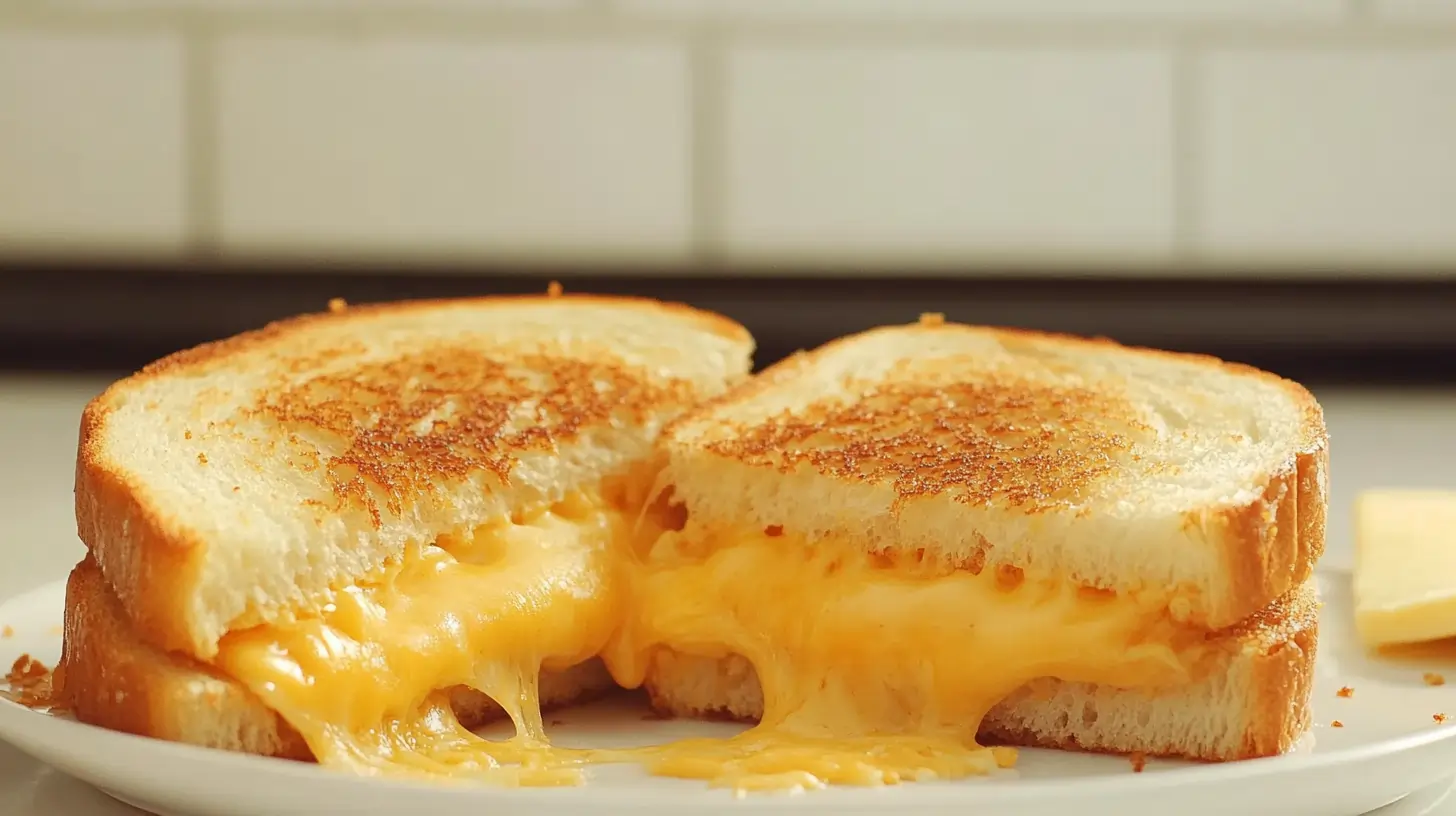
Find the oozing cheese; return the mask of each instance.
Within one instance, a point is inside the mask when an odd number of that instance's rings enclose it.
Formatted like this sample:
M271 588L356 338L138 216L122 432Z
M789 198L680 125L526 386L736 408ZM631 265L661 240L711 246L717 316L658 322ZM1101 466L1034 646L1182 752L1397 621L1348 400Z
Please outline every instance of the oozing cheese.
M1148 688L1189 681L1201 634L1170 623L1164 598L1116 596L1060 584L1023 581L1015 570L977 574L867 555L850 542L806 544L763 532L666 532L647 520L646 547L633 547L632 518L600 498L577 498L533 515L411 550L381 581L342 590L320 617L233 633L223 641L216 666L248 687L300 733L321 763L358 773L460 778L524 785L575 784L588 763L637 762L660 775L703 779L741 791L959 778L1013 764L1014 751L977 746L978 722L996 701L1033 678L1045 677ZM742 657L752 664L763 693L762 723L733 739L688 741L641 749L582 751L550 747L543 728L537 683L541 667L564 668L600 655L620 685L640 687L670 653L711 658ZM509 741L487 741L463 729L452 712L445 692L460 684L481 690L506 710L518 733Z
M622 595L615 571L617 542L624 539L630 521L600 501L578 497L529 518L486 526L467 539L447 539L409 551L404 560L378 583L343 589L320 617L233 633L222 642L216 665L249 688L299 732L321 763L365 774L463 776L520 784L572 784L581 778L572 755L550 751L543 728L537 684L542 666L565 668L595 656L605 644L621 614ZM513 720L518 736L509 742L486 742L460 727L442 691L460 685L476 688L495 700Z
M828 783L875 784L927 778L960 778L1010 764L1013 752L981 749L974 740L981 719L996 702L1031 680L1047 676L1127 687L1157 687L1189 682L1202 634L1171 623L1164 598L1119 596L1060 583L1025 581L1015 569L975 574L868 555L850 543L820 542L813 547L756 531L714 538L690 531L663 535L647 558L633 561L628 618L603 656L617 682L632 688L649 680L664 650L709 658L744 657L754 667L762 692L762 723L735 739L718 743L696 741L657 749L645 758L656 773L707 779L737 788L816 787Z

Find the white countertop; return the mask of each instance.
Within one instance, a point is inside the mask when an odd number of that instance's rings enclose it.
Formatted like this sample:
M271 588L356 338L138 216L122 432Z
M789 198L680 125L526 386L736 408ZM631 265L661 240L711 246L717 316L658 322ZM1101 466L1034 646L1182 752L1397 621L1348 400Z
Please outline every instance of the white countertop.
M79 413L85 402L106 384L95 379L45 376L0 376L0 565L0 599L64 576L84 553L73 528L72 483ZM1378 391L1329 388L1316 393L1324 407L1331 436L1331 516L1328 527L1327 564L1349 565L1351 557L1351 505L1357 492L1371 487L1456 487L1456 391ZM41 766L6 745L0 743L0 816L38 816L61 813L77 816L113 816L137 812ZM1382 812L1382 816L1456 815L1456 797L1444 797L1444 792L1431 791Z

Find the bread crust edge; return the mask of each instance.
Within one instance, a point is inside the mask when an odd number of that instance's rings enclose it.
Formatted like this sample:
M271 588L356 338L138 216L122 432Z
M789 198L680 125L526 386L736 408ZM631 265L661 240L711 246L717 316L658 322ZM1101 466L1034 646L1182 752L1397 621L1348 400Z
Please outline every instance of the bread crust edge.
M839 346L882 332L910 331L939 332L975 331L1069 346L1092 346L1153 358L1208 366L1271 383L1286 393L1301 414L1300 447L1273 472L1266 475L1259 496L1241 505L1210 507L1184 515L1184 527L1199 529L1224 570L1226 591L1215 595L1205 591L1192 598L1191 615L1215 629L1233 626L1307 581L1325 549L1328 503L1328 432L1321 406L1305 386L1262 369L1206 355L1122 345L1108 338L1091 338L1030 330L973 326L952 323L885 326L836 339L810 351L802 350L762 370L754 377L702 403L664 428L661 445L675 460L707 455L724 461L731 458L702 450L693 441L681 442L679 432L728 405L745 401L794 379ZM1007 564L1023 569L1026 565L997 559L993 548L982 553L979 566Z
M200 579L206 543L188 528L167 523L167 511L147 496L144 486L131 477L125 466L106 457L103 442L114 401L131 385L193 368L208 366L317 323L346 321L356 317L442 308L509 308L525 304L584 305L615 305L688 321L696 327L753 349L753 338L744 327L726 317L686 305L636 297L548 294L544 295L506 295L446 300L419 300L345 307L276 321L261 328L177 352L160 359L112 385L88 403L81 417L74 486L77 535L90 551L131 620L157 646L205 660L216 654L218 640L236 620L208 620L190 606L188 598Z
M82 723L141 736L235 752L303 761L315 759L301 735L253 693L234 680L186 655L161 651L137 635L94 560L88 557L73 570L67 583L62 656L55 673L55 696ZM587 701L616 689L603 665L595 659L562 671L542 673L541 696L543 712ZM461 686L450 691L451 702L462 725L472 729L503 718L505 712L485 694Z
M1247 673L1249 693L1239 709L1237 734L1200 735L1201 741L1222 746L1213 750L1193 750L1190 744L1123 743L1108 737L1078 738L1068 733L1049 735L1011 721L1011 711L1001 706L994 707L982 723L977 738L993 744L1117 754L1140 752L1144 755L1217 762L1273 756L1288 751L1311 727L1310 703L1318 641L1318 600L1312 582L1293 590L1290 595L1236 626L1214 634L1223 645L1214 665L1204 667L1206 676L1239 671ZM654 710L666 716L755 723L762 714L757 676L747 662L736 655L721 659L691 658L683 662L677 653L664 646L643 684ZM719 682L716 696L686 700L677 687L690 673L715 672ZM1085 691L1084 697L1096 697L1099 687L1050 681L1050 685L1024 687L1008 697L1036 700L1054 698L1059 687L1075 687ZM1138 705L1144 698L1138 692L1104 689L1124 699L1112 705ZM1174 689L1161 693L1171 695L1192 693L1193 689Z

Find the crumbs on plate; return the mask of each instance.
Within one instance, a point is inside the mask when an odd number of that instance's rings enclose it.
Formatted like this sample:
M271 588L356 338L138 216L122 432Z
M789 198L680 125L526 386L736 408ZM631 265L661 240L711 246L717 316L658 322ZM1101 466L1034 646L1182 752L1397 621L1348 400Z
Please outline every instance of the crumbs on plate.
M1445 679L1443 675L1433 672L1427 672L1423 675L1423 679L1427 686L1440 686L1445 684Z
M1342 698L1351 698L1354 694L1354 689L1348 686L1344 686L1337 691L1336 696Z
M1339 720L1335 720L1331 722L1331 727L1336 728L1343 728L1344 726L1343 722Z
M1444 713L1437 713L1433 715L1433 720L1438 724L1447 722L1448 716Z
M52 694L52 671L40 661L27 654L21 654L4 677L5 686L0 687L0 696L29 708L40 709L55 709L59 708Z
M1129 759L1134 773L1142 773L1146 767L1147 757L1145 752L1137 751L1130 754Z
M12 637L15 635L15 631L13 627L9 625L0 626L0 639L7 639Z

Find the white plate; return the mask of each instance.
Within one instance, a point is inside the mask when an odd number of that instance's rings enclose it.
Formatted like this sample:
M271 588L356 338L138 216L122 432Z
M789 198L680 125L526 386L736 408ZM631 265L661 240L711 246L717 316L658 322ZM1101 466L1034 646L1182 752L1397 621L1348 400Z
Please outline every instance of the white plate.
M1313 708L1317 727L1290 755L1215 766L1150 760L1144 773L1134 774L1125 758L1025 749L1015 772L965 782L910 784L889 789L835 789L798 796L759 795L740 800L698 782L651 778L629 765L594 768L591 782L582 788L506 790L476 787L440 787L351 777L306 764L238 755L145 739L95 728L0 701L0 735L37 758L143 808L171 816L218 816L433 813L439 816L522 813L538 816L588 809L595 813L772 812L864 813L909 808L924 812L1058 814L1206 814L1339 816L1366 812L1450 776L1456 769L1456 651L1419 658L1370 658L1353 638L1348 575L1330 571L1319 576L1324 601ZM548 715L559 744L586 746L645 744L680 737L733 733L735 725L645 720L635 702L624 699ZM14 627L15 636L0 641L0 657L7 665L24 650L50 663L58 654L64 583L53 583L0 605L0 624ZM1450 673L1453 686L1430 687L1422 679L1425 671ZM1432 716L1450 712L1453 725L1437 725ZM1356 690L1348 699L1336 695L1343 685Z

